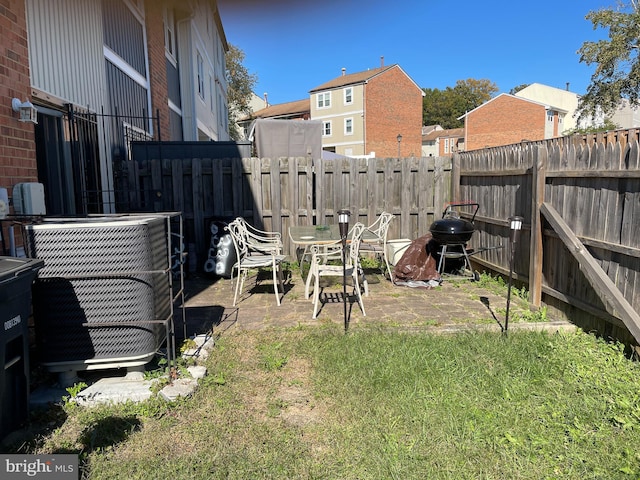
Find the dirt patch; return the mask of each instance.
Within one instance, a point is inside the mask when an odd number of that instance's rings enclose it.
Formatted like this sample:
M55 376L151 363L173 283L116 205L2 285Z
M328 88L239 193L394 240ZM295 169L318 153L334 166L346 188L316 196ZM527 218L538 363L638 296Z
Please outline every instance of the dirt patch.
M261 367L261 354L258 347L259 342L254 335L247 335L237 341L241 345L240 356L244 365L244 381L251 387L243 390L243 402L256 418L260 421L269 421L277 418L297 427L305 427L321 422L327 407L324 403L318 403L312 394L311 383L311 375L312 367L307 359L289 355L286 363L282 368L272 371Z
M280 401L283 408L280 413L280 417L290 424L302 427L314 424L320 422L324 415L323 406L317 403L313 397L308 387L310 380L310 366L307 360L297 358L289 362L283 372L283 382L275 395Z

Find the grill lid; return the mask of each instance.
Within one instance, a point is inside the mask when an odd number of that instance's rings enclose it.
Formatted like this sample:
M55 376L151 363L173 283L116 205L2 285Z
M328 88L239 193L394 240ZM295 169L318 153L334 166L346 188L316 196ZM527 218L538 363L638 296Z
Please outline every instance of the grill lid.
M439 243L443 244L464 243L468 242L471 238L475 228L472 222L478 210L479 204L475 203L465 203L463 204L449 204L443 214L443 218L439 220L434 221L430 227L430 231L434 240ZM475 208L471 221L460 218L459 213L452 208L461 206L470 206Z

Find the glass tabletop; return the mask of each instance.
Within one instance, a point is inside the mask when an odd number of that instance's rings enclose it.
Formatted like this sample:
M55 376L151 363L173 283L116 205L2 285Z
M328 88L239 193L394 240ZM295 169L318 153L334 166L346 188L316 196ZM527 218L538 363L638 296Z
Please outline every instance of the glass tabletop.
M338 224L332 225L308 226L293 226L289 227L289 234L292 242L301 245L328 244L336 242L341 240ZM363 231L362 241L366 243L373 243L381 241L378 236L368 230ZM348 239L351 234L349 232Z
M301 245L312 245L334 243L340 241L341 239L339 231L339 225L308 226L293 226L289 227L289 234L292 242Z

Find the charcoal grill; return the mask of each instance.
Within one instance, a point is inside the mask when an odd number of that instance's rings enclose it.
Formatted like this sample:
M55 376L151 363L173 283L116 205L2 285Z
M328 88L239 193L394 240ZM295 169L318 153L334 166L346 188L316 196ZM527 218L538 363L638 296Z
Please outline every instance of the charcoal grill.
M472 202L470 203L454 203L447 206L442 215L442 219L434 221L430 227L432 238L437 245L436 249L439 255L438 266L438 274L442 276L447 260L454 260L455 269L459 274L457 278L479 280L479 274L472 269L469 257L474 252L467 249L467 242L471 239L475 229L473 222L479 209L479 203ZM470 221L461 217L459 212L454 208L469 208L474 210ZM466 270L472 273L469 275L465 275Z

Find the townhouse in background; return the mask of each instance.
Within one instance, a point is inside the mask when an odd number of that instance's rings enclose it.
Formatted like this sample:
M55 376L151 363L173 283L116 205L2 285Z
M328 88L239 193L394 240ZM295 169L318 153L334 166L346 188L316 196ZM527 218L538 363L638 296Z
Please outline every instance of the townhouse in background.
M555 111L559 114L557 116L559 135L572 130L577 127L577 123L576 112L578 107L579 95L566 89L565 90L537 83L533 83L514 94L517 97L526 99L544 104L550 111Z
M538 102L508 94L500 94L462 116L465 123L465 147L467 151L478 149L518 143L524 141L535 141L560 136L562 132L561 127L566 111Z
M251 125L257 119L303 120L317 120L322 122L322 150L339 156L372 158L379 157L420 156L422 147L422 99L424 92L397 64L349 74L343 69L341 75L311 90L309 98L285 103L270 105L241 120L239 124L247 139L251 139Z
M565 135L577 128L584 128L600 125L604 122L605 115L599 115L595 118L579 119L577 113L580 95L568 90L568 84L566 90L556 88L537 83L534 83L512 95L502 93L462 116L465 122L465 150L471 150L517 143L524 141L544 140ZM628 100L623 99L617 110L607 117L621 129L635 128L640 125L640 109L629 105Z
M252 141L254 121L258 119L300 120L310 120L310 101L307 99L294 101L271 105L266 105L262 108L256 109L252 115L243 118L238 121L238 126L242 135L244 140Z
M580 96L577 94L568 90L569 84L566 90L556 88L544 85L538 83L534 83L516 93L514 95L524 98L559 107L567 112L563 119L562 128L563 126L562 134L570 132L576 128L584 128L596 125L601 125L605 119L605 115L601 113L596 118L578 119L577 111ZM640 124L640 107L631 106L628 99L622 99L617 109L606 117L620 129L637 128Z
M311 119L323 121L322 141L323 150L351 157L401 157L417 156L421 155L422 139L421 135L422 121L422 99L424 92L402 69L398 64L351 74L342 69L342 75L310 90Z
M136 140L228 140L227 89L225 70L225 54L228 48L216 0L55 0L8 0L7 8L0 10L0 22L6 54L0 59L3 99L0 103L0 121L5 133L0 140L0 186L9 189L18 182L40 182L44 184L47 214L69 215L116 212L129 187L121 175L130 160L129 144ZM37 123L18 122L18 113L11 108L12 98L31 102L37 111Z
M464 128L444 129L439 125L428 127L423 127L422 140L422 157L434 156L441 157L451 157L454 153L464 151Z

